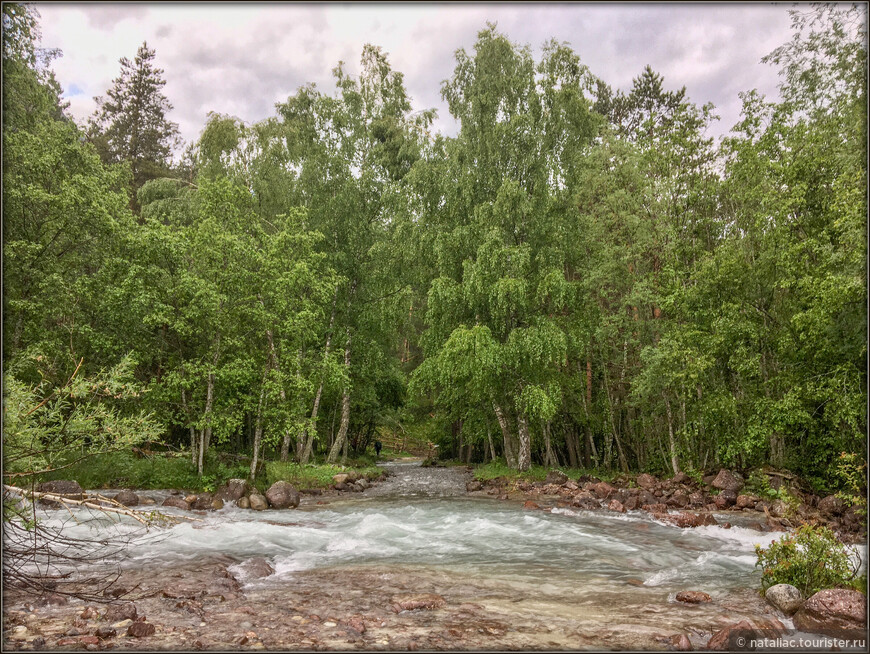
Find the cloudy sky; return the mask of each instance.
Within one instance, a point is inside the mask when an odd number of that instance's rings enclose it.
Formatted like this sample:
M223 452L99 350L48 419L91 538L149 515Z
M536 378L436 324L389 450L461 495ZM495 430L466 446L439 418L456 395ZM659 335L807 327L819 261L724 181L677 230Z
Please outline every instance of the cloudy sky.
M670 4L590 3L516 4L328 4L36 3L41 16L42 46L60 48L64 55L53 64L74 116L82 122L95 110L94 96L103 95L118 74L120 57L133 58L143 40L157 51L156 60L167 82L164 90L174 107L169 117L179 124L184 140L196 140L210 111L233 115L252 122L274 114L274 104L293 94L299 86L313 81L322 90L332 90L331 70L340 59L355 74L364 43L383 46L394 69L403 72L415 109L436 108L439 116L435 128L453 135L457 128L440 96L440 83L452 74L456 49L472 50L478 31L491 21L516 44L531 46L537 57L543 43L552 37L570 44L590 70L616 88L627 89L646 64L664 76L666 89L686 87L690 99L699 104L713 102L722 118L713 134L726 133L739 118L739 92L755 88L771 98L777 97L778 72L759 59L790 38L789 3Z

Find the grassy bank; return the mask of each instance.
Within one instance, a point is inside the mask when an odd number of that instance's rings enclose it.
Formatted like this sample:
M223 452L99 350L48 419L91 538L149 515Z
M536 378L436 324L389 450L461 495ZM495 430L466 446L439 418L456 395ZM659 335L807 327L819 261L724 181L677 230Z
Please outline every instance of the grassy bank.
M189 453L162 452L143 457L127 451L95 455L65 468L36 477L36 483L59 479L75 480L85 489L115 488L154 489L175 488L198 492L212 491L231 478L248 478L250 470L248 463L222 460L211 451L206 458L203 475L199 477L191 463ZM276 481L284 480L299 488L325 488L331 484L333 476L340 473L352 471L371 480L382 474L373 456L363 456L349 461L346 466L313 463L302 466L296 463L266 462L254 485L263 491Z
M485 481L501 477L505 478L509 481L544 481L548 472L553 468L532 464L529 470L522 472L508 467L502 459L498 459L485 464L479 464L474 467L474 478L480 481ZM594 476L605 481L612 481L618 473L610 471L576 468L558 468L572 479L576 479L583 474Z

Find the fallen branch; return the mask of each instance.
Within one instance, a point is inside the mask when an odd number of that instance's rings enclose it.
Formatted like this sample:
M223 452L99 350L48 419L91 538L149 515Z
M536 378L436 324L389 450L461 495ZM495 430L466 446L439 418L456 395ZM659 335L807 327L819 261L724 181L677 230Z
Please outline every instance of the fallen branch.
M108 506L94 501L90 498L82 500L78 500L55 494L30 490L4 484L4 489L8 492L17 494L28 499L45 500L59 503L69 510L69 505L76 505L98 510L104 512L125 515L134 519L147 527L156 522L179 522L183 520L201 522L201 519L192 517L171 515L155 511L147 513L125 507L116 501L98 495L99 501L111 504Z

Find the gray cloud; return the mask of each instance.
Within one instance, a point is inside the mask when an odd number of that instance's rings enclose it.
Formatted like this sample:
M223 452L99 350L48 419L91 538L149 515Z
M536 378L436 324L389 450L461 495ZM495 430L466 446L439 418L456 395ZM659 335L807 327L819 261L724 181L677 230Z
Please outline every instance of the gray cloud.
M196 139L209 111L232 114L248 122L274 115L274 104L310 81L329 93L334 88L331 70L341 58L348 72L356 74L363 43L371 42L387 50L393 68L402 72L415 109L437 108L436 129L455 134L456 126L440 96L441 82L452 75L457 48L472 52L478 31L490 20L515 43L530 46L537 57L544 42L552 38L569 43L592 72L616 88L627 90L646 64L664 76L667 89L686 86L689 97L699 104L712 101L723 116L716 133L724 133L739 119L739 91L757 88L768 96L776 96L777 72L758 60L790 37L787 7L756 4L694 5L690 4L634 5L623 4L483 5L123 5L41 5L44 45L61 47L66 54L57 67L57 76L65 89L74 84L88 96L101 95L117 74L118 57L131 57L144 39L157 48L157 65L165 70L167 96L175 107L170 117L180 124L185 140ZM73 111L88 115L88 103L77 96Z

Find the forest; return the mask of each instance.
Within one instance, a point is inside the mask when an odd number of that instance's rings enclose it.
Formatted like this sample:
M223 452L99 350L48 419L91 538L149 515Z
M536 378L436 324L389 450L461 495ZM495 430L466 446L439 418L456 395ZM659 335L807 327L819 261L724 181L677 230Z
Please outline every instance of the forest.
M468 464L496 460L522 472L532 465L665 474L767 465L796 472L818 487L836 490L845 463L859 470L867 458L867 109L866 8L831 5L793 11L793 38L764 59L781 73L780 99L745 90L741 120L720 140L708 135L717 112L647 66L628 89L615 89L585 66L571 46L550 40L537 58L491 25L483 26L472 51L457 50L454 72L440 90L460 128L455 137L433 132L433 110L414 111L402 76L376 44L363 48L358 76L336 61L333 89L304 85L257 123L211 112L196 143L181 144L156 52L145 43L121 68L86 125L70 117L50 64L57 52L40 47L38 15L28 6L3 3L3 373L5 482L67 467L86 457L137 447L178 451L193 474L203 477L219 452L234 455L256 479L264 462L335 463L370 450L375 440L409 437Z

